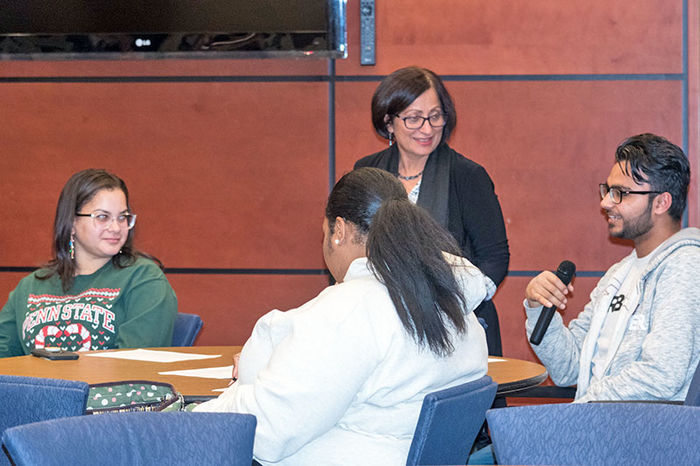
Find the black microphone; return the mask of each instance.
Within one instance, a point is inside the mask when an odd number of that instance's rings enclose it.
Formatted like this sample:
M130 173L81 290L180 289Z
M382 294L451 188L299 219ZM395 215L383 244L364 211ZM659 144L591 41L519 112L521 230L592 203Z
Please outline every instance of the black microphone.
M543 309L539 317L532 334L531 335L530 342L535 345L539 345L547 329L556 310L556 306L552 306ZM575 274L576 267L574 263L565 259L560 264L555 274L565 285L569 284Z

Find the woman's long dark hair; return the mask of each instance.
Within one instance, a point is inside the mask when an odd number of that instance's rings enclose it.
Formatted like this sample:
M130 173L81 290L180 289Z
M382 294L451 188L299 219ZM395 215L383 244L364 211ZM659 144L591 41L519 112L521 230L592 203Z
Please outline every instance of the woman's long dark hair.
M387 172L376 168L360 168L345 175L337 182L329 197L325 213L332 233L337 216L355 225L360 235L366 235L367 258L372 270L379 280L386 285L398 315L406 331L421 345L427 345L436 355L448 355L454 350L450 337L450 326L460 333L466 331L465 301L452 270L443 253L461 254L455 240L425 210L412 204L408 199L405 189L397 179Z
M61 193L57 204L54 225L53 250L54 256L44 268L34 273L37 279L46 279L57 274L61 279L63 290L67 291L72 285L76 269L75 261L70 257L69 244L76 213L97 194L100 190L120 190L124 193L128 210L130 210L128 190L124 181L117 176L102 169L86 169L72 175L65 185ZM155 258L137 251L133 247L134 228L128 231L126 241L119 252L111 260L115 267L122 268L132 265L139 255L153 259L162 267L161 263Z

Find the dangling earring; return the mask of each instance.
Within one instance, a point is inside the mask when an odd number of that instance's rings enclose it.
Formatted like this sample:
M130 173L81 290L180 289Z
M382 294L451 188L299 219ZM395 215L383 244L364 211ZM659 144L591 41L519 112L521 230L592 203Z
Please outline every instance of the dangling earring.
M337 246L338 245L340 244L340 241L337 239L335 239L334 242Z
M389 134L389 146L391 147L393 144L395 139L394 137L394 133L392 132L390 133Z
M68 250L71 260L74 260L75 254L74 244L74 240L72 236L71 237L69 241L69 246Z

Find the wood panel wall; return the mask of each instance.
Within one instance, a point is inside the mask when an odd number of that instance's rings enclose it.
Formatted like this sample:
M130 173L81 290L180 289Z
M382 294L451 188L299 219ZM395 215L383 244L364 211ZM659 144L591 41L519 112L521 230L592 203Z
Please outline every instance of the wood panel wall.
M504 211L512 255L510 273L496 296L506 356L534 359L524 335L523 289L532 275L567 258L577 263L576 293L565 318L573 317L604 270L631 250L629 245L609 241L598 203L597 184L607 177L616 145L627 136L648 131L663 135L685 148L692 163L693 181L686 224L697 227L700 219L698 196L698 0L590 0L584 3L541 0L382 0L377 2L377 65L359 65L359 1L348 0L349 57L345 60L0 61L0 296L5 297L25 272L49 259L53 213L60 188L75 170L103 166L126 179L138 221L137 246L163 259L183 312L199 313L206 322L197 344L243 344L257 318L271 308L293 308L317 294L328 282L320 248L323 208L331 183L350 168L357 158L381 149L385 143L372 132L369 111L371 93L382 78L400 66L427 66L443 76L456 102L459 120L450 145L487 168L493 180Z

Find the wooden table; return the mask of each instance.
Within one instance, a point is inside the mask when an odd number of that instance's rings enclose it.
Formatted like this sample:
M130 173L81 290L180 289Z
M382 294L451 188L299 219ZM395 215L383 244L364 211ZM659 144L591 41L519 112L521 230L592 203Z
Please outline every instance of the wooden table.
M82 352L78 360L52 361L32 356L23 356L7 358L0 358L0 374L40 377L85 381L90 384L131 380L153 381L170 383L182 394L190 400L217 396L219 392L213 390L227 387L230 380L168 375L160 375L159 372L190 369L227 366L232 364L232 355L240 351L241 346L197 346L189 347L153 348L159 350L166 350L187 353L222 355L218 358L168 363L158 363L88 356ZM498 395L506 395L538 385L546 379L547 373L544 367L532 362L508 358L496 358L504 361L489 363L488 374L499 384ZM110 352L121 350L106 350Z
M498 383L497 396L503 396L516 393L541 384L549 376L544 366L534 362L510 358L494 357L489 358L503 361L493 362L489 362L488 369L488 374L494 381Z
M60 360L54 361L35 357L31 355L7 358L0 358L0 374L53 378L84 381L91 384L129 380L139 380L171 383L178 392L188 397L216 396L219 392L213 392L214 389L227 387L230 380L168 375L160 375L159 372L201 368L227 366L232 364L232 355L240 351L240 346L197 346L187 347L151 348L155 350L168 350L185 353L222 355L218 358L166 363L159 363L99 357L91 357L80 351L78 360ZM112 352L120 350L94 351L94 353Z

